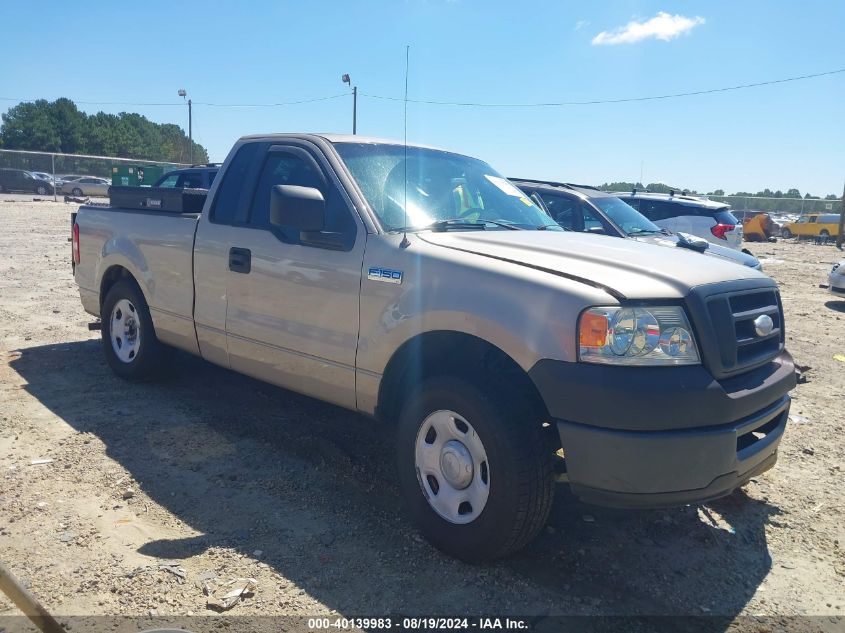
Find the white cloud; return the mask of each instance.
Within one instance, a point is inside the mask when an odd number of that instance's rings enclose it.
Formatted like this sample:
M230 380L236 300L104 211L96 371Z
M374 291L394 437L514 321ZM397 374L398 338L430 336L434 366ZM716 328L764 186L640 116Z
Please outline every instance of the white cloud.
M592 40L592 45L605 45L630 44L651 38L668 41L688 32L706 21L703 17L698 16L691 18L680 15L672 15L662 11L646 21L639 21L633 20L626 25L609 31L603 31L597 34Z
M590 25L590 22L586 20L578 20L575 25L574 30L579 30L585 27Z

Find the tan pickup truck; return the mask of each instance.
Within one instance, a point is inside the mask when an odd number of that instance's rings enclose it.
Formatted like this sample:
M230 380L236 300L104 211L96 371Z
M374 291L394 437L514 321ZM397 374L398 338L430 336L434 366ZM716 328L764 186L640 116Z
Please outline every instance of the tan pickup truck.
M503 556L523 546L543 527L558 479L587 502L624 507L654 507L699 502L727 494L774 465L795 382L793 362L784 348L783 314L776 283L753 269L713 258L703 267L698 253L594 235L565 233L524 193L482 161L446 151L354 136L292 134L244 137L235 145L209 192L112 188L112 207L82 206L73 219L73 269L85 309L102 320L103 351L114 372L126 379L145 379L158 373L172 347L243 373L398 425L397 473L409 513L432 544L467 561Z

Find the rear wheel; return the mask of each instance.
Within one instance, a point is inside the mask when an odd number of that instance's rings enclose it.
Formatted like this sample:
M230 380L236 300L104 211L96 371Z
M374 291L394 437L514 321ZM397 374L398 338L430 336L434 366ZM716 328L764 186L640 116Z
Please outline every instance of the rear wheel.
M162 373L167 350L157 339L147 305L142 294L136 285L128 281L119 281L106 294L101 310L102 324L102 344L106 359L112 370L120 377L129 380L142 380L156 377Z
M830 235L829 231L825 229L824 229L819 232L820 237L829 237Z
M552 459L540 420L523 398L513 394L504 395L478 386L462 378L444 376L427 380L411 396L401 413L397 452L400 486L413 520L431 543L449 555L472 562L502 557L519 549L529 542L545 524L553 497Z

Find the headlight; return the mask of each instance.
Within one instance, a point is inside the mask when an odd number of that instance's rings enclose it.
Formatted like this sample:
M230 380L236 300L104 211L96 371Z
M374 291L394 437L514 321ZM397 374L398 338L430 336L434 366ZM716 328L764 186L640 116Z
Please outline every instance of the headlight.
M602 307L590 308L582 313L579 322L579 338L580 360L584 362L623 365L679 365L698 364L700 359L689 322L682 308L678 306L660 306L656 307Z

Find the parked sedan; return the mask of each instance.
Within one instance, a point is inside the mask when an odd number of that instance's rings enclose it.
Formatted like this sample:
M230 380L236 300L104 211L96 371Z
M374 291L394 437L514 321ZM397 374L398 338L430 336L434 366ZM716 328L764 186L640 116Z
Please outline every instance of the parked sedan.
M65 181L61 187L63 193L78 196L108 196L108 189L111 184L109 180L98 177L84 176L75 180Z
M54 179L53 176L45 172L41 172L31 171L30 173L37 178L50 182L53 182Z
M29 172L18 169L1 168L0 171L0 192L9 191L35 193L39 195L46 195L54 193L54 187L50 182L36 177Z

